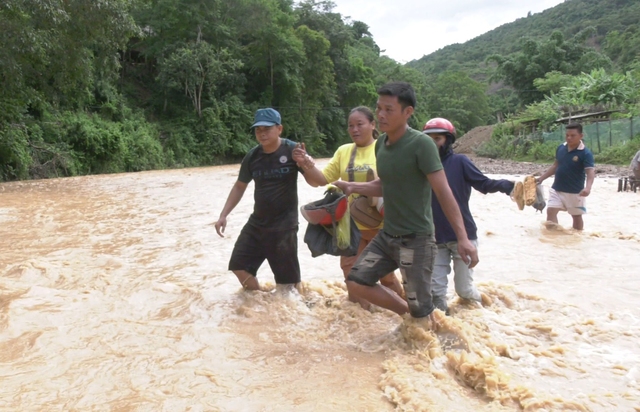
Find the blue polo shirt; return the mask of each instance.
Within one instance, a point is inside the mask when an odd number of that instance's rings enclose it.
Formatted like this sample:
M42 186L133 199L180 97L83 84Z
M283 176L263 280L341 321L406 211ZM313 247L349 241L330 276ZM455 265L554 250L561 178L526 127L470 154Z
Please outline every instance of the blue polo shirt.
M592 153L581 141L578 148L570 151L566 142L558 146L556 153L556 160L558 164L555 174L555 178L552 187L556 191L576 194L581 192L584 188L586 174L585 169L594 167L594 158Z

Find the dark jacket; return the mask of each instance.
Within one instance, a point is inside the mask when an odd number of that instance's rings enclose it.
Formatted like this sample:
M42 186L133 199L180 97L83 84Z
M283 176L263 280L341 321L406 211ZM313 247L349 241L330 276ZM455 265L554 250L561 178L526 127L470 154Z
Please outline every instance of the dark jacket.
M472 162L467 156L454 153L451 149L441 160L449 185L458 204L461 212L469 240L477 240L477 228L469 208L469 201L472 187L483 194L501 192L509 195L513 190L514 182L505 179L495 180L486 177ZM456 235L446 217L434 193L432 197L432 210L435 229L436 243L440 244L449 242L457 241Z

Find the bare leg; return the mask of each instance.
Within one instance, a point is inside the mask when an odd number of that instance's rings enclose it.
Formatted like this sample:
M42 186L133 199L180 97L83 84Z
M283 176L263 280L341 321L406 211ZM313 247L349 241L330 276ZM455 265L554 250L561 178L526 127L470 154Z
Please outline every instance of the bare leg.
M362 298L373 304L392 311L400 315L402 315L409 312L408 303L391 290L381 285L367 286L361 285L353 281L346 280L348 291L354 296L358 298Z
M399 296L404 298L404 290L398 278L395 273L396 272L391 272L379 280L381 284L394 292Z
M348 300L351 302L360 304L360 305L363 309L368 310L370 309L371 305L366 299L361 298L354 295L349 288L347 289L348 295ZM345 279L346 281L349 272L347 271L345 274Z
M349 301L356 303L359 303L362 308L366 310L368 310L371 308L371 304L366 299L355 297L352 293L348 291L348 297Z
M246 271L242 270L235 270L232 272L236 275L242 286L246 290L261 290L259 283L257 280L257 278Z
M547 221L550 221L557 224L558 222L557 216L560 210L561 209L553 208L547 208Z
M576 230L583 230L584 223L583 220L582 215L572 215L573 221L573 228Z
M341 269L343 270L343 274L345 279L346 280L350 271L354 264L357 259L357 255L352 257L341 257ZM370 309L371 305L367 300L354 296L348 288L348 300L351 302L360 304L363 309L368 310Z

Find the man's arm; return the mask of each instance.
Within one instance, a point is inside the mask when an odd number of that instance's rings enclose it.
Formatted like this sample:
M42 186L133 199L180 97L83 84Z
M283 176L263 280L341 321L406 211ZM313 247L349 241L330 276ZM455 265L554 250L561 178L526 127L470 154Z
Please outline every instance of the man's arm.
M553 164L540 176L536 179L538 184L542 183L545 179L555 174L556 171L558 166L558 162L556 159Z
M585 168L586 176L586 187L580 192L580 196L584 197L589 196L594 181L595 175L595 167Z
M231 190L218 220L215 224L215 228L218 235L222 237L227 223L227 217L231 212L237 205L242 198L245 191L248 186L248 183L245 183L238 180L234 185Z
M328 183L322 172L316 168L314 159L306 153L306 148L304 143L298 143L292 152L292 157L299 169L301 169L306 182L313 187L323 186Z
M331 183L336 186L342 190L346 196L355 193L370 197L382 197L382 184L380 178L374 180L369 182L346 182L341 180Z
M484 175L471 160L464 160L463 165L464 178L474 189L484 194L500 192L504 193L508 195L512 192L515 184L513 181L502 179L497 180L491 179Z
M307 183L313 187L317 187L327 185L328 183L324 175L314 164L309 167L303 167L299 166L303 171L303 175Z
M458 251L463 260L472 268L479 262L477 250L473 244L469 241L460 210L447 181L445 171L441 170L428 174L427 178L444 212L456 235L458 246Z

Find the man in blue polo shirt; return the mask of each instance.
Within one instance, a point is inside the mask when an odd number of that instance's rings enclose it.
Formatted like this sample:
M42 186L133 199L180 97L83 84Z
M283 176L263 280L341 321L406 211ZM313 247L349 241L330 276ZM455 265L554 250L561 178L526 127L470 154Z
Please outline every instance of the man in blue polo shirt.
M572 123L566 126L565 142L556 149L556 159L553 165L537 179L538 184L542 183L545 179L555 174L554 182L550 191L547 206L547 221L558 223L557 215L559 211L566 211L573 217L573 229L582 230L584 225L582 215L586 213L586 197L590 194L595 175L595 171L593 154L583 143L582 124Z

